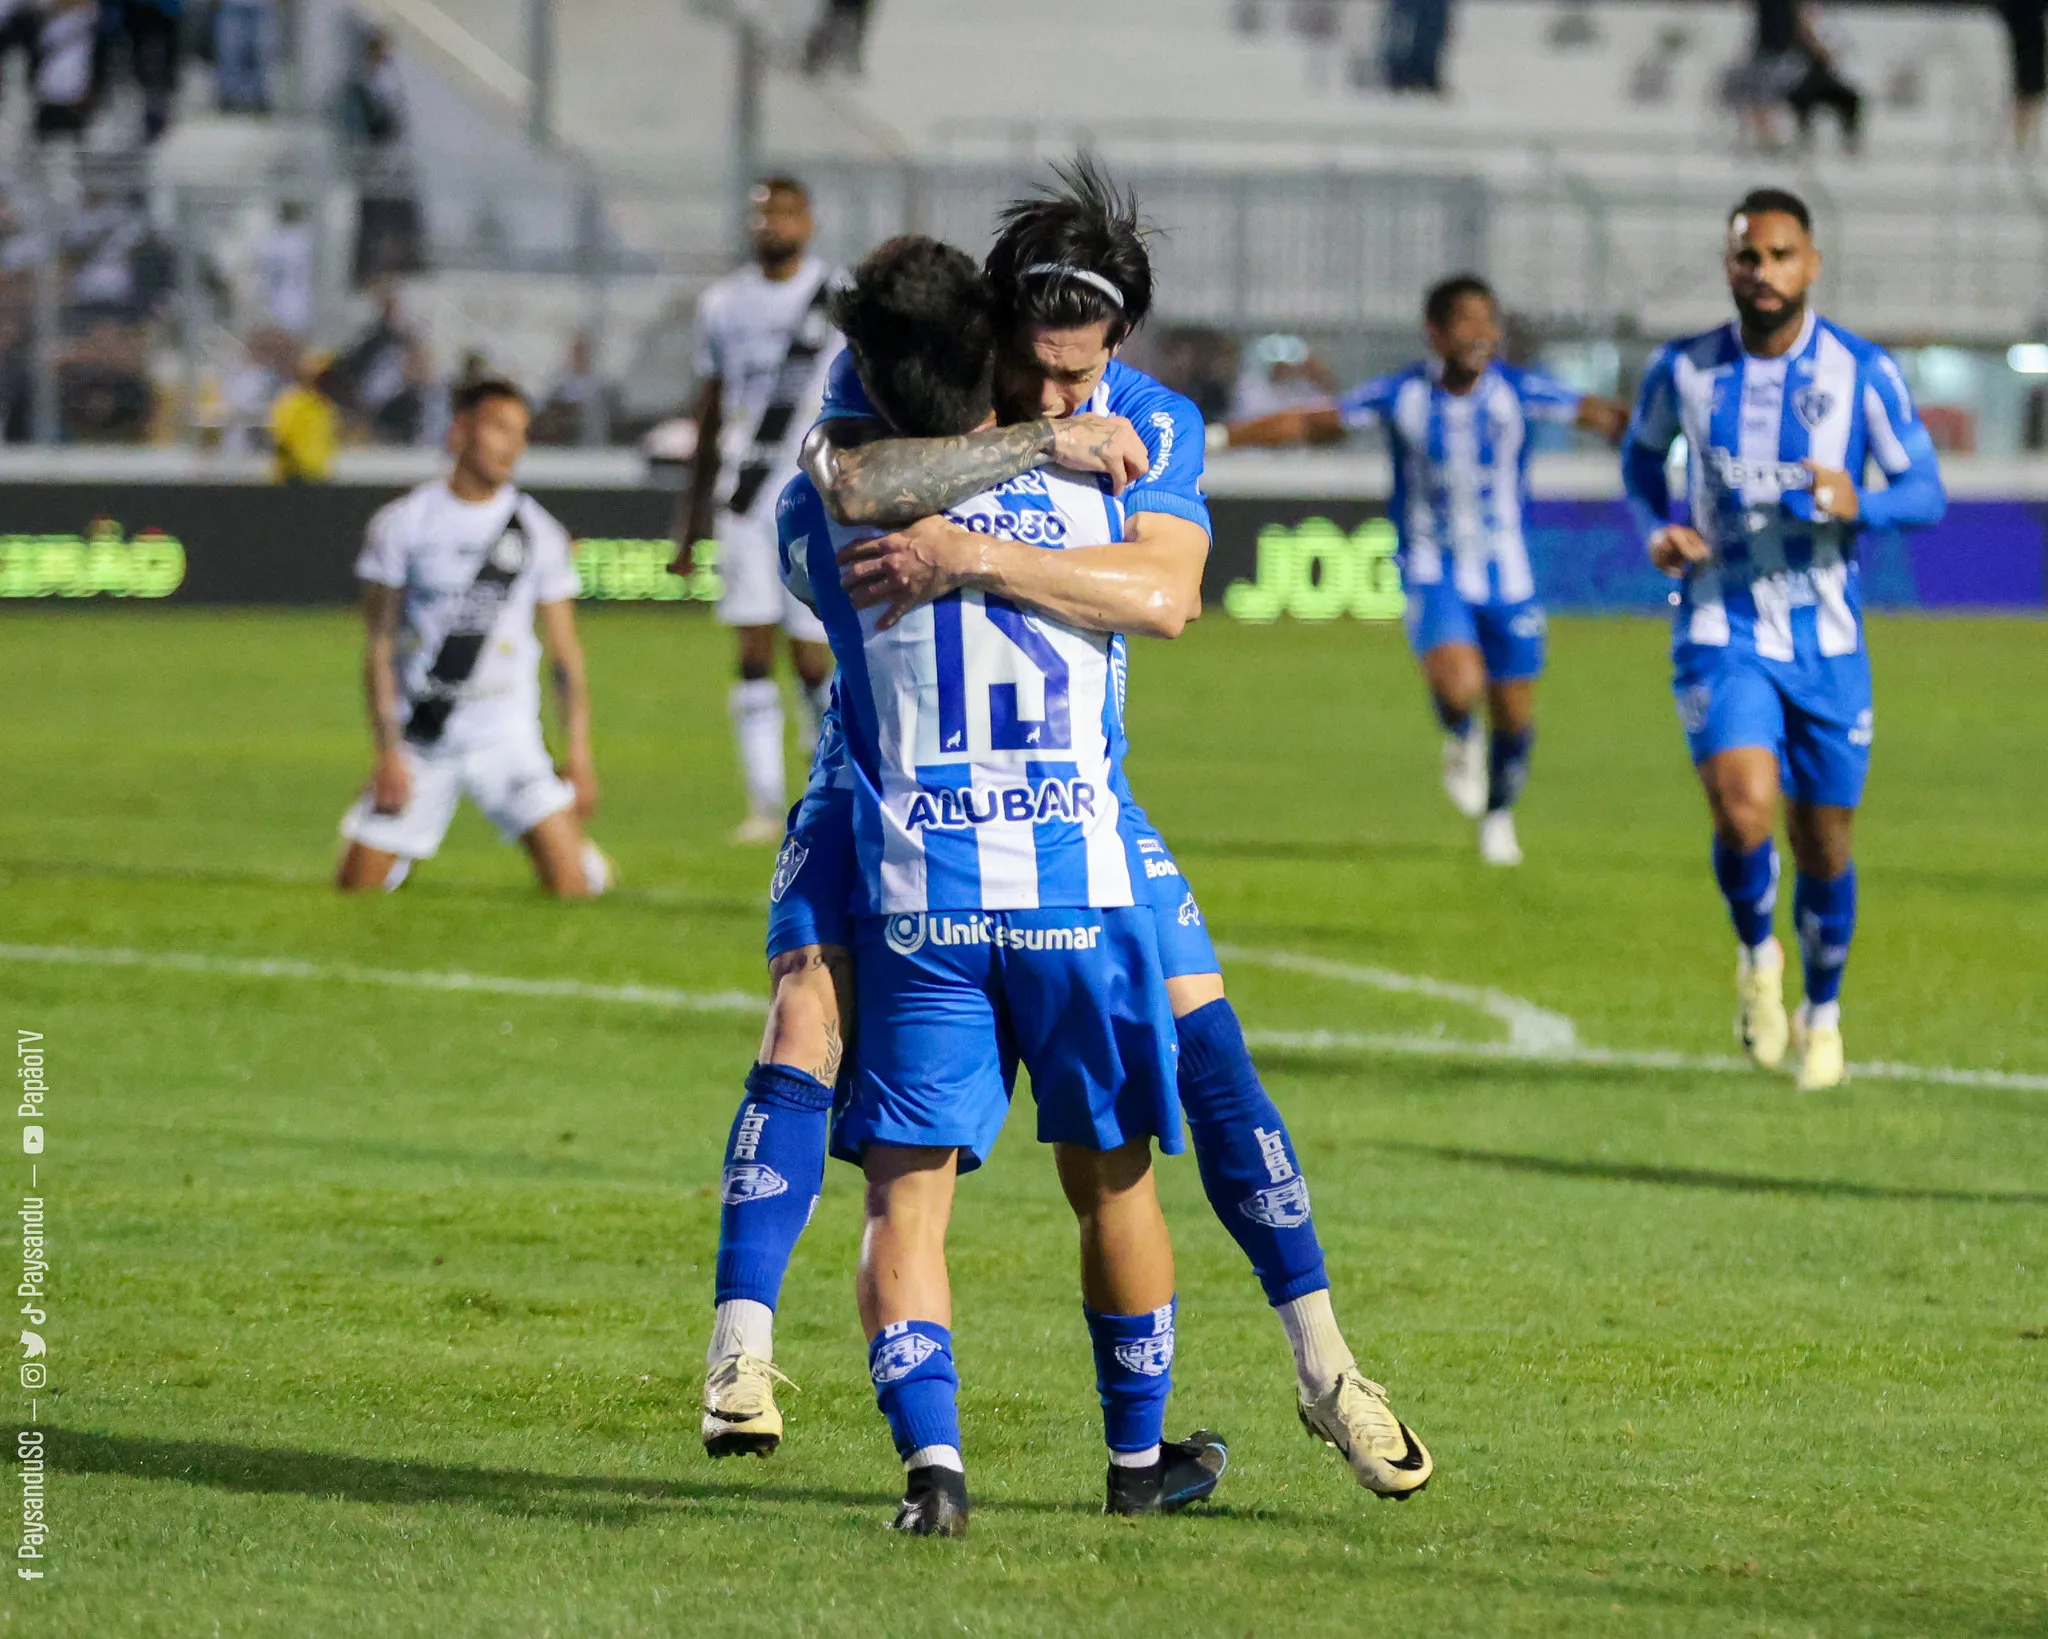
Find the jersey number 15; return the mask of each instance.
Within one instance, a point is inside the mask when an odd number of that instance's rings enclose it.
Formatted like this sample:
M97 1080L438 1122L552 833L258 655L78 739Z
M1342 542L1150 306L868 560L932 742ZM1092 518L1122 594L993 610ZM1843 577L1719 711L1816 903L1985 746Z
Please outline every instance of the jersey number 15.
M1013 681L970 682L967 646L963 639L962 594L955 591L933 604L941 753L969 754L978 749L997 751L1050 751L1071 749L1068 666L1049 638L1020 608L997 596L987 595L982 602L988 622L1044 676L1044 717L1034 720L1021 715L1018 685ZM989 745L981 749L969 745L969 688L975 686L987 688Z

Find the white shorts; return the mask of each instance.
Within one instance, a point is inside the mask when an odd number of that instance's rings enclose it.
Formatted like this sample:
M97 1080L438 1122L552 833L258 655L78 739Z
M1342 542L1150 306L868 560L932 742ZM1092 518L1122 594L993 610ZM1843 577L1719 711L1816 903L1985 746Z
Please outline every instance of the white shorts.
M413 781L408 805L396 814L377 814L367 789L341 820L342 837L372 849L414 860L434 857L452 821L461 798L468 795L508 843L521 837L550 816L574 806L575 788L556 773L537 723L465 750L448 752L404 746L402 750Z
M716 608L718 621L733 627L781 626L793 639L823 644L829 639L818 617L789 591L782 580L774 525L722 511L717 516L718 564L724 592Z

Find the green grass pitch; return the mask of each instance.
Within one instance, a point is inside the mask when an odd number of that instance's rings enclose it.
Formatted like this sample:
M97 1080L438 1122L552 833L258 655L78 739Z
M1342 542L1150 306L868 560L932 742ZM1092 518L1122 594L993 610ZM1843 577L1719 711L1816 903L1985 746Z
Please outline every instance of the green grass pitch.
M1184 1310L1172 1424L1225 1430L1234 1465L1214 1505L1168 1521L1109 1522L1070 1223L1024 1122L962 1194L953 1241L965 1426L978 1513L965 1543L900 1542L882 1530L898 1475L868 1389L851 1292L857 1180L836 1164L786 1291L779 1342L792 1433L774 1461L708 1463L695 1433L722 1143L759 1018L591 998L394 989L334 970L434 971L760 994L767 851L734 851L725 636L704 620L621 610L587 618L606 805L597 827L629 887L596 906L550 906L472 813L403 895L344 904L326 888L337 818L367 769L348 617L47 609L0 617L0 944L310 963L294 975L0 960L0 1025L46 1033L52 1094L40 1178L52 1230L49 1579L9 1583L0 1628L25 1635L1357 1635L2041 1635L2048 1623L2048 1091L1865 1076L1824 1097L1754 1074L1305 1045L1261 1055L1304 1151L1346 1331L1441 1463L1429 1493L1401 1508L1373 1501L1295 1424L1285 1343L1184 1158L1163 1166ZM1732 956L1654 621L1557 621L1520 872L1487 873L1435 783L1435 737L1397 629L1233 627L1213 616L1175 646L1139 645L1132 670L1133 774L1228 945L1491 988L1565 1016L1591 1047L1727 1056ZM2048 1074L2048 674L2038 622L1876 621L1879 742L1860 846L1864 917L1845 996L1852 1061ZM1252 1029L1502 1042L1502 1020L1459 1001L1242 961L1230 985Z

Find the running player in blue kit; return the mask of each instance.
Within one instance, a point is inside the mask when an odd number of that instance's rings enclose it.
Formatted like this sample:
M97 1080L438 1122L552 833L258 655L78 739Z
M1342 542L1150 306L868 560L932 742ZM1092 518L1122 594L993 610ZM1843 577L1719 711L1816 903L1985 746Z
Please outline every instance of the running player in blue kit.
M841 518L887 525L920 517L1048 463L1101 472L1123 493L1125 539L1109 547L1047 553L935 520L850 548L843 575L855 604L888 603L886 618L966 583L1088 629L1173 637L1197 610L1208 523L1199 485L1204 432L1193 406L1112 357L1150 303L1151 274L1133 209L1092 173L1080 172L1062 195L1015 208L990 259L1003 325L1014 341L1005 372L1048 416L963 437L920 440L888 436L850 364L839 371L807 463L823 490L842 490ZM854 853L842 740L828 732L775 874L769 950L775 989L768 1030L729 1147L718 1283L718 1320L707 1356L705 1442L714 1455L772 1450L782 1430L772 1393L772 1314L786 1267L822 1176L826 1111L841 1065L841 1019L851 1018L848 891ZM1136 837L1141 884L1151 904L1180 1044L1179 1090L1211 1203L1251 1260L1291 1342L1303 1423L1345 1454L1360 1482L1381 1495L1406 1496L1428 1482L1430 1457L1388 1408L1384 1390L1362 1376L1334 1321L1323 1262L1294 1145L1250 1061L1196 902L1170 853L1120 784L1117 795ZM785 1159L765 1196L747 1169L763 1165L758 1130Z
M1431 288L1423 308L1430 358L1354 388L1332 407L1294 409L1228 426L1229 447L1330 443L1366 426L1383 426L1394 462L1389 514L1396 526L1409 636L1444 734L1443 787L1462 814L1479 821L1478 853L1490 865L1515 866L1523 859L1512 812L1527 779L1535 735L1534 691L1546 661L1546 624L1525 539L1524 516L1533 422L1581 426L1617 441L1627 418L1626 406L1499 360L1504 334L1497 298L1483 279L1459 274ZM1484 696L1487 722L1476 713Z
M1874 738L1871 675L1860 609L1859 538L1864 531L1933 525L1947 506L1933 445L1894 362L1884 350L1811 312L1807 296L1822 267L1806 204L1780 189L1751 192L1728 218L1724 261L1737 321L1660 348L1642 386L1622 463L1627 493L1657 567L1680 578L1672 640L1677 708L1713 819L1713 867L1739 938L1737 1032L1755 1063L1775 1070L1791 1051L1802 1091L1836 1086L1846 1073L1838 997L1858 909L1851 841ZM1805 999L1789 1021L1783 999L1784 955L1772 931L1780 868L1773 837L1782 792L1797 875L1793 910L1803 958ZM1667 456L1679 436L1687 446L1687 491L1675 511L1666 476ZM1864 487L1872 463L1886 476L1884 488Z

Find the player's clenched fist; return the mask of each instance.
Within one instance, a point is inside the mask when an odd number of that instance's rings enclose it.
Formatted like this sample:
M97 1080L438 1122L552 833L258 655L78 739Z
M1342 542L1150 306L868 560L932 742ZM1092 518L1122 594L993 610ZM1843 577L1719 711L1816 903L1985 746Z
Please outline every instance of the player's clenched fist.
M1658 529L1650 538L1648 550L1652 564L1667 575L1681 575L1691 566L1706 562L1712 557L1712 549L1696 531L1687 526L1673 525Z
M389 815L402 812L409 802L411 793L411 773L402 750L394 746L381 751L373 770L371 785L372 804L376 813Z
M1054 463L1076 471L1102 473L1110 478L1113 491L1119 494L1150 470L1150 456L1132 424L1123 417L1084 415L1052 421Z

